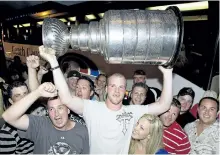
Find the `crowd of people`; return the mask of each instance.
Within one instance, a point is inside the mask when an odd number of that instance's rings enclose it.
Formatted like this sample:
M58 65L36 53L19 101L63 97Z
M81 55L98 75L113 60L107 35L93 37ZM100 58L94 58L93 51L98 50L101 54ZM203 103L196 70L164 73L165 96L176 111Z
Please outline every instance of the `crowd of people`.
M10 80L5 80L1 78L2 106L2 112L0 120L0 154L111 154L219 154L219 116L218 118L219 106L218 95L212 91L207 91L201 99L198 104L193 105L194 101L195 93L193 89L189 87L184 87L176 94L172 94L172 69L168 69L161 66L157 67L163 75L163 86L162 90L152 87L146 86L147 74L142 70L134 71L132 91L126 91L126 78L121 73L115 73L111 75L101 74L93 81L87 76L79 72L79 70L70 67L64 70L59 64L53 50L39 46L40 57L32 55L27 57L26 62L27 68L22 65L19 57L15 57L14 62L8 67L11 71ZM46 63L42 64L40 59L43 59ZM46 77L47 73L52 75Z

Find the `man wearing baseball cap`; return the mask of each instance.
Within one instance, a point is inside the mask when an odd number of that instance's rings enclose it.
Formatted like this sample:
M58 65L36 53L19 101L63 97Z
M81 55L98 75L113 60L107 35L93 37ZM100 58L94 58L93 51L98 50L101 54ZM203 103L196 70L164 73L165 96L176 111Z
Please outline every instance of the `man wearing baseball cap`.
M72 70L68 72L67 76L67 80L66 80L72 95L75 95L75 93L77 81L81 76L81 75L78 71L74 70Z
M191 122L195 121L195 117L191 114L189 110L190 110L191 106L192 106L195 95L195 93L192 88L188 87L183 87L185 88L182 88L179 92L177 96L177 98L181 104L181 109L180 114L177 119L178 120L176 120L179 125L183 128L184 128L187 123L191 123Z
M143 105L148 105L146 104L154 103L161 95L161 90L158 90L160 89L153 87L149 87L148 85L148 89L149 88L147 92L145 101L144 101ZM133 79L133 86L135 83L139 83L141 82L145 84L146 84L147 79L147 75L145 71L143 70L137 70L134 72Z

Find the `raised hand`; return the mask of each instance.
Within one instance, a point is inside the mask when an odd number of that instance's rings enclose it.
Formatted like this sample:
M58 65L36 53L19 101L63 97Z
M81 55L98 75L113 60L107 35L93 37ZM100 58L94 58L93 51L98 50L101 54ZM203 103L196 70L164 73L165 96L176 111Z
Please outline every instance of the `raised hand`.
M29 69L30 68L37 69L35 68L39 67L39 57L34 55L31 55L26 58L26 63Z
M52 61L55 60L56 60L55 52L56 51L51 48L45 48L44 46L40 46L39 49L40 56L44 59L50 63L54 62Z
M46 82L42 84L38 87L38 92L39 92L41 97L49 97L47 98L52 97L53 97L57 96L58 92L57 94L57 90L55 86L50 82Z
M38 74L43 75L47 73L48 73L48 71L45 67L41 66L40 67L40 71L39 69Z

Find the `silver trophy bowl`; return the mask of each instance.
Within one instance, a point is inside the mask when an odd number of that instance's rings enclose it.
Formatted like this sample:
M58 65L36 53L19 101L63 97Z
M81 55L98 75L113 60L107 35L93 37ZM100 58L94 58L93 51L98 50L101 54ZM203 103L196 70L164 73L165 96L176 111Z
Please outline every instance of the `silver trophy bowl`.
M43 22L42 32L43 45L47 48L51 48L55 50L56 51L56 55L59 56L63 55L69 48L70 45L69 40L69 34L68 27L61 21L57 19L53 18L45 18Z
M173 67L177 59L183 40L183 20L179 9L172 6L163 11L133 10L110 10L105 13L103 19L98 22L93 21L88 24L81 24L77 26L73 25L69 34L66 26L60 21L48 18L43 24L43 42L45 46L54 48L59 55L64 54L68 48L69 44L71 45L72 49L77 50L86 51L103 55L107 62L113 64L138 64L161 65L168 67Z

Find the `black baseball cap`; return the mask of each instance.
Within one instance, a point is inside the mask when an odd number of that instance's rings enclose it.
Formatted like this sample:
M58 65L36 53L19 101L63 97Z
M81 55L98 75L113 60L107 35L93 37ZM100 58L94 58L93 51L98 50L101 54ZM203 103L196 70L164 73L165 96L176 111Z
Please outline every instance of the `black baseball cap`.
M146 75L145 71L143 70L136 70L134 73L134 75Z
M74 70L73 70L69 71L69 73L67 74L67 78L74 77L79 77L77 78L81 77L81 75L78 71Z

